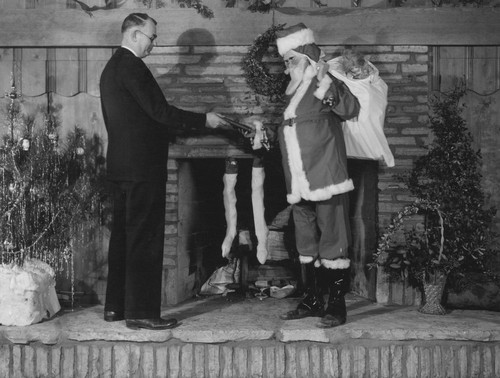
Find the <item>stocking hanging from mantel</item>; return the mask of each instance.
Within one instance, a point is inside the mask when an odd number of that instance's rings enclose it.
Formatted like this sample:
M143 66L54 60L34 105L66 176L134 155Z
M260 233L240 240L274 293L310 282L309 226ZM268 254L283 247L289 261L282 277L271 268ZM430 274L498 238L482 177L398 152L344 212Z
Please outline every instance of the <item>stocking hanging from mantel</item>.
M251 196L255 233L257 240L257 259L262 265L266 262L268 254L267 247L267 242L268 228L265 221L264 210L264 191L263 186L265 177L265 173L262 159L259 157L254 157L252 167L252 176L251 183L252 194ZM232 245L237 233L237 214L236 203L237 201L235 188L237 180L238 170L238 161L234 158L226 158L225 171L223 178L224 187L223 192L223 201L225 210L226 228L226 234L221 247L223 257L228 258Z

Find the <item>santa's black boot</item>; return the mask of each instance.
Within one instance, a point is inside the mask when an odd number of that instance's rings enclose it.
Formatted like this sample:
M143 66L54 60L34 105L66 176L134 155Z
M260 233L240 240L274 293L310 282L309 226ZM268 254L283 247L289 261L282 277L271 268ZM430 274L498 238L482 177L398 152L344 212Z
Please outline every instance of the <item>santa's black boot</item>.
M317 326L321 328L330 328L345 324L347 314L345 298L345 294L349 291L350 285L350 268L334 269L329 269L324 269L325 280L327 283L329 292L329 296L325 313Z
M325 304L322 292L318 283L318 268L315 267L313 262L305 264L305 280L304 284L305 288L305 296L298 305L297 308L280 316L281 319L286 320L300 319L307 317L320 317L324 315L324 308Z

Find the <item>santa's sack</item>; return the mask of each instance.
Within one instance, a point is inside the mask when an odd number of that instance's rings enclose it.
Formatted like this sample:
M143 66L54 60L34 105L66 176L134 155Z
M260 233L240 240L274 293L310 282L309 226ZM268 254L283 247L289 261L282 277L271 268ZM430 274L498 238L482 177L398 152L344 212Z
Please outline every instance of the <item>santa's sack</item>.
M339 69L341 65L339 61L343 57L339 57L328 61L330 67L329 72L336 78L344 82L354 96L356 96L360 104L360 111L358 117L343 122L343 130L347 153L347 157L354 158L376 160L383 160L388 167L394 167L394 158L389 146L383 130L387 103L387 96L388 88L386 83L380 78L378 70L371 62L367 62L371 69L371 73L368 77L360 79L356 79L348 77Z

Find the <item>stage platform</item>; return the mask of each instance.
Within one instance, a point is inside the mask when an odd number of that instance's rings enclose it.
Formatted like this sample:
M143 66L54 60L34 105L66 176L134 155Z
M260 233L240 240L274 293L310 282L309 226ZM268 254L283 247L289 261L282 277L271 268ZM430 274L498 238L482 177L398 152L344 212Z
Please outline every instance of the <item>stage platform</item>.
M278 315L295 307L298 299L250 298L235 295L197 298L163 311L163 317L175 317L181 322L176 328L164 331L132 330L126 328L124 321L110 323L103 321L103 306L96 306L66 310L51 320L39 324L23 327L0 327L0 378L23 377L100 377L142 377L298 377L370 377L500 377L500 312L469 310L454 310L443 316L420 314L415 307L383 306L352 295L348 296L348 321L345 325L331 329L316 328L318 317L291 321L281 321Z

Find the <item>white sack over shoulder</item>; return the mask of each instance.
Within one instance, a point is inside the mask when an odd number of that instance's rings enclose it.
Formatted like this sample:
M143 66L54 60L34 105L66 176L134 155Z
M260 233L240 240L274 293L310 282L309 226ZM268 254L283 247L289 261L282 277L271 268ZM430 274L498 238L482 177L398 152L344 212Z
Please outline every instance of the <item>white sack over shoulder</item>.
M373 71L371 75L363 79L353 79L346 76L339 68L342 57L338 57L327 62L330 68L329 71L334 77L344 82L352 93L357 97L360 104L360 111L358 117L343 123L343 129L347 152L347 156L353 158L376 160L383 160L388 167L394 167L394 158L389 146L383 130L387 103L387 98L388 88L386 83L380 78L378 69L372 63L368 62Z

